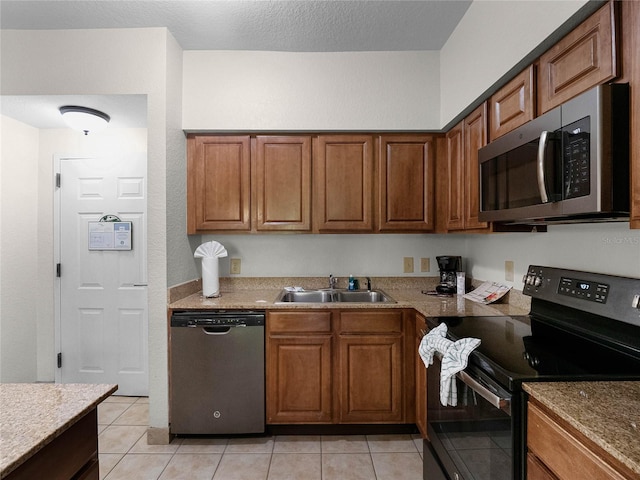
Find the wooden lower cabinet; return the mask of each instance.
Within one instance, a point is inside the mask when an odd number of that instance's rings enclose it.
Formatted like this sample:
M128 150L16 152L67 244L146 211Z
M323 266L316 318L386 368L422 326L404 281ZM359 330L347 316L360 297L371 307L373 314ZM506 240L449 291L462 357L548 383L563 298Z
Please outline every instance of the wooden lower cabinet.
M268 424L312 423L331 423L333 418L332 359L332 344L331 311L288 311L286 312L269 312L267 316L266 329L267 333L266 350L266 415Z
M327 310L267 312L266 373L266 407L268 424L306 424L321 423L328 424L413 423L415 405L413 399L415 391L413 356L407 362L415 340L412 311L371 309L353 311Z
M423 439L427 437L427 370L418 351L419 346L423 336L428 330L426 323L426 319L421 315L416 315L415 322L415 340L414 344L415 374L415 422Z
M543 406L534 401L529 400L527 410L527 480L576 480L580 479L599 480L628 480L635 478L633 472L625 472L623 466L593 442Z
M95 406L74 424L70 426L50 443L45 445L25 462L7 475L1 477L7 480L28 480L37 479L58 480L99 480L98 437L97 410Z
M339 337L339 362L340 400L339 423L401 423L403 419L402 396L402 339L401 334L350 335L346 334Z

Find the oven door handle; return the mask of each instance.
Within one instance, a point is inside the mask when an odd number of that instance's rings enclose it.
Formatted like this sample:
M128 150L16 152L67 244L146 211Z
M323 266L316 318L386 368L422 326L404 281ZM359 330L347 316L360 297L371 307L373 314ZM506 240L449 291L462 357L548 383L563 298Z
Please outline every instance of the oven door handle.
M509 410L511 400L508 398L502 398L492 392L487 388L465 372L460 370L456 375L459 379L495 407L502 410Z

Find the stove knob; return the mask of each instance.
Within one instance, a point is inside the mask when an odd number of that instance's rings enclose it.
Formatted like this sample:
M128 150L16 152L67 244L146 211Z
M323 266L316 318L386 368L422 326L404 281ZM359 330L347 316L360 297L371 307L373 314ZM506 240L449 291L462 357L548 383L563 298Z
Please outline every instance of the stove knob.
M632 308L639 309L640 309L640 294L635 294L632 301Z
M535 277L533 284L537 287L541 285L542 283L542 278L538 277Z
M526 351L523 355L524 357L532 368L537 368L540 364L540 360L537 356L533 355Z

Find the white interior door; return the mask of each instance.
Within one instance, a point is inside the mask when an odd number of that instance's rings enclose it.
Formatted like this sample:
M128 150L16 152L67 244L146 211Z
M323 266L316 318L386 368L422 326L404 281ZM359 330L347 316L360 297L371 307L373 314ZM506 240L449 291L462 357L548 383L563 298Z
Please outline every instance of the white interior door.
M63 383L118 383L120 395L148 395L148 336L146 226L146 154L121 155L116 158L59 158L60 182L59 191L58 237L60 270L59 287L59 381ZM131 222L131 250L89 250L89 222L96 222L106 215L117 216L123 222Z

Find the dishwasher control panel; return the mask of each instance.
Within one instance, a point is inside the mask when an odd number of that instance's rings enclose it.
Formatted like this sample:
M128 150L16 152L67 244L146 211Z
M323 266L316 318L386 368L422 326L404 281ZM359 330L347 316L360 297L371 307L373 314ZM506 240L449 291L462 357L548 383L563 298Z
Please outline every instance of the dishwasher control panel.
M232 327L261 326L265 326L265 317L264 312L252 311L188 311L178 311L172 313L171 320L171 327L196 327L219 326L223 327L227 326Z

